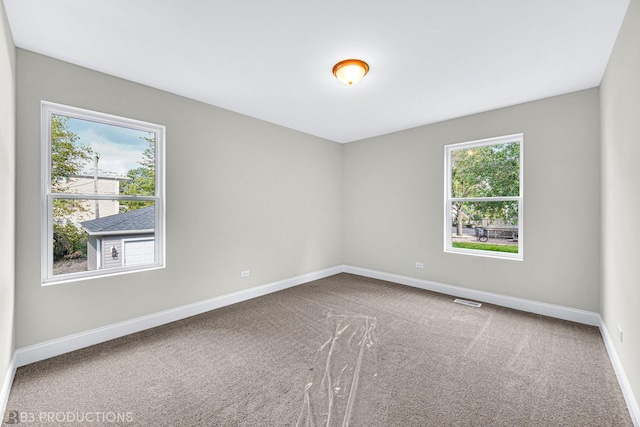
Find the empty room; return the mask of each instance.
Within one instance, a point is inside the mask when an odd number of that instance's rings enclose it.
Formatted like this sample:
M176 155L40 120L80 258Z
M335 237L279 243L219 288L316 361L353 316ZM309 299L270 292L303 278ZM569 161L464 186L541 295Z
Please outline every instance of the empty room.
M640 426L640 251L636 220L640 212L640 0L446 1L161 1L4 0L0 2L0 406L1 425L52 426Z

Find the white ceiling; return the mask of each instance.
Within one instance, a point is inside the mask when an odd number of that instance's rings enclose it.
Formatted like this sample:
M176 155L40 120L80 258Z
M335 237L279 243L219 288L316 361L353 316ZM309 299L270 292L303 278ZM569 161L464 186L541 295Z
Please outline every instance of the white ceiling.
M29 50L339 142L347 142L599 85L629 1L627 0L149 0L4 0L15 45ZM363 59L370 65L370 72L360 84L349 87L338 82L330 72L337 61L353 57Z

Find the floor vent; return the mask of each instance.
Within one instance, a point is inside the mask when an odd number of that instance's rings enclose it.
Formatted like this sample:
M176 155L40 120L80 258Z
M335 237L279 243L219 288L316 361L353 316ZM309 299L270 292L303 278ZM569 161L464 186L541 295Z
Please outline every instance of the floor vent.
M455 299L454 302L460 304L478 308L479 306L480 308L482 304L477 302L460 299Z

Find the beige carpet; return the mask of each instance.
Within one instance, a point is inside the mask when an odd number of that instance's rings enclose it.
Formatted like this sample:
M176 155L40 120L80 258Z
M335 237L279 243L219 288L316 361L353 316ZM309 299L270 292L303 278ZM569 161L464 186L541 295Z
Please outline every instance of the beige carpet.
M23 416L24 425L239 426L376 426L632 426L631 420L598 329L485 304L480 309L454 304L452 297L348 274L341 274L20 368L8 401L5 424Z

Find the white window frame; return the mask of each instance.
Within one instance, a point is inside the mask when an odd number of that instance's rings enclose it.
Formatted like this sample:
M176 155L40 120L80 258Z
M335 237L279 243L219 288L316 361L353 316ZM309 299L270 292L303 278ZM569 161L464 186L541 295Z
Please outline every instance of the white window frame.
M524 179L523 168L524 137L523 133L515 134L478 140L445 145L445 182L444 247L444 252L514 260L524 260L524 212L523 199ZM520 146L519 173L519 196L458 198L452 197L452 177L451 158L452 152L462 149L468 149L485 146L504 144L510 142L518 142ZM480 250L452 247L452 202L467 201L471 202L478 201L518 201L518 253L510 253L484 250Z
M165 126L46 101L41 101L41 169L42 173L41 196L41 274L43 286L62 283L164 268L166 255L165 236ZM155 175L156 179L154 196L142 196L108 195L73 193L52 193L51 186L51 115L58 115L138 130L155 134ZM58 199L109 200L153 201L155 208L155 263L137 266L114 268L53 275L53 200Z

